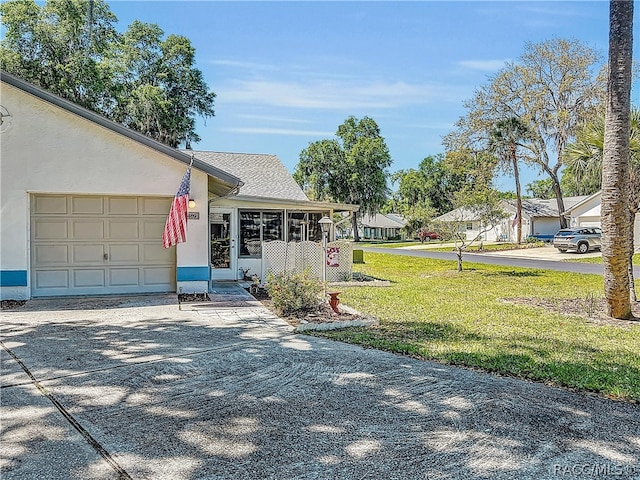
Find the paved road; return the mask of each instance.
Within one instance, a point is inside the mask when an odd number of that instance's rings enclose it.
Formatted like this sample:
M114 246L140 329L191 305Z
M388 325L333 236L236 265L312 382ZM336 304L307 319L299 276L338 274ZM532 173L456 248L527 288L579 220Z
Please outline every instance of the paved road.
M179 309L174 296L32 301L16 312L3 311L0 326L2 344L0 477L4 480L135 479L147 480L244 479L367 479L536 480L596 478L640 479L640 408L636 405L443 365L293 333L286 323L245 297L228 292L215 297L215 302Z
M519 267L535 269L542 269L603 275L603 268L602 264L594 264L579 262L549 260L527 257L510 256L508 252L493 252L484 254L478 253L465 253L463 257L463 262L474 263L479 263ZM384 253L397 255L457 261L456 253L452 252L439 252L431 250L423 250L395 248L364 247L361 249L367 252ZM634 274L635 278L640 278L640 267L634 265Z

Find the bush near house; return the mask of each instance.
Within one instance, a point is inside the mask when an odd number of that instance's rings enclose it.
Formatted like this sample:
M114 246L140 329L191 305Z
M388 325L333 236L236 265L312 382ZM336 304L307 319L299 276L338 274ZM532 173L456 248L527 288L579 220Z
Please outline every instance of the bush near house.
M277 275L269 273L266 280L266 289L273 302L275 308L280 315L291 315L296 313L310 311L317 308L322 299L321 294L323 290L323 284L311 276L308 269L300 273L285 272Z

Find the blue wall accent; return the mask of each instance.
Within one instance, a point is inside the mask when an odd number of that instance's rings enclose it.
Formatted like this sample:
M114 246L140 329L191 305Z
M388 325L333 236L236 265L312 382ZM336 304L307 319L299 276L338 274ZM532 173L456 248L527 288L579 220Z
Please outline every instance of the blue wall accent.
M210 279L209 266L194 266L190 267L177 267L177 281L209 281Z
M27 286L27 270L2 270L0 273L0 286Z

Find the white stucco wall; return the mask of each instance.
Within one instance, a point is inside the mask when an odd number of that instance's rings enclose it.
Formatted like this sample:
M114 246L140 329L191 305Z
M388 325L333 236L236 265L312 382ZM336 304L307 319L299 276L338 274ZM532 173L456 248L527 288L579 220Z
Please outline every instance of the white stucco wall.
M0 270L29 270L29 193L86 193L110 195L141 195L174 197L186 166L178 161L152 149L23 92L2 82L0 102L12 116L10 127L0 135L1 176ZM192 170L191 196L198 201L199 220L190 220L188 227L188 242L177 246L177 268L192 266L203 267L208 265L207 178L207 173ZM29 288L7 288L0 292L3 298L24 298L29 295Z

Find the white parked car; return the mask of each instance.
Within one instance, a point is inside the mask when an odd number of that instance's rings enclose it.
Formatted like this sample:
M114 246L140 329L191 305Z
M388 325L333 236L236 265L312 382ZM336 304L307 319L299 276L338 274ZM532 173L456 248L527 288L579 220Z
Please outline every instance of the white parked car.
M563 253L569 250L575 250L579 253L583 254L593 250L600 250L601 246L601 229L596 227L576 227L572 228L562 229L556 233L553 239L553 246Z

